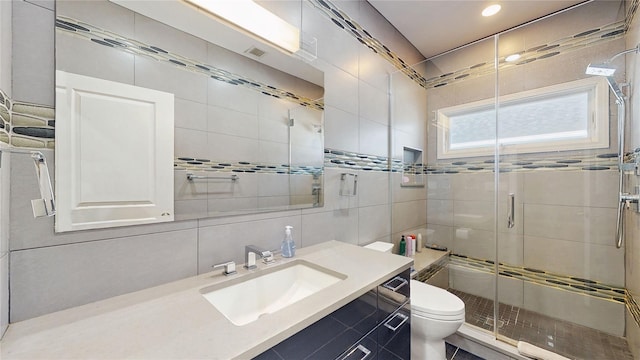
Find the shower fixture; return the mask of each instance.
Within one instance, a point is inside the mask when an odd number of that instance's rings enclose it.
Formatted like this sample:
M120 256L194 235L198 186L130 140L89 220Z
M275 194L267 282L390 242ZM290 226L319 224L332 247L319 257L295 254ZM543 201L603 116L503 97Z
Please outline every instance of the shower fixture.
M624 208L629 208L632 203L638 204L640 198L640 194L635 194L623 193L624 185L625 152L624 150L626 111L626 103L624 94L613 76L616 70L611 64L612 61L621 56L632 52L637 54L640 50L640 43L634 48L625 50L616 54L608 60L603 63L593 64L589 64L586 69L586 75L605 76L609 86L616 98L616 102L618 109L618 162L619 172L618 205L616 231L616 247L621 248L624 237Z
M42 152L36 150L32 150L11 148L0 148L0 162L2 152L31 155L30 156L34 161L36 176L41 197L42 198L31 200L34 218L46 216L52 216L56 214L55 202L52 185L47 165L46 158Z

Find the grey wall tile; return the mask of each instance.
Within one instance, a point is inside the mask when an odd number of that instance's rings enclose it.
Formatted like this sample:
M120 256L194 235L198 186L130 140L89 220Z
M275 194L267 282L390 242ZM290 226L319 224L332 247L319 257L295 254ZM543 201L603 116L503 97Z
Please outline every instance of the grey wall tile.
M577 206L616 207L617 202L615 194L618 184L618 175L616 171L553 171L537 172L525 173L525 203L554 205Z
M379 238L390 236L391 230L391 217L390 210L388 205L376 205L378 206L360 207L358 215L359 235L359 243L363 244L367 244Z
M54 31L54 11L23 1L12 2L13 17L12 22L12 54L13 58L12 73L13 82L12 89L12 99L29 102L54 106Z
M76 37L61 33L56 33L56 69L67 72L133 85L134 83L134 55L120 51L116 51L112 48L89 41L83 38Z
M11 322L20 321L48 313L88 303L106 298L195 275L197 271L197 231L193 229L157 234L135 236L124 238L11 252Z
M624 251L613 246L608 246L565 240L526 236L524 236L524 265L536 269L543 269L553 273L573 276L598 281L611 285L624 286Z
M358 244L358 209L346 209L342 210L336 210L302 215L302 246L309 246L329 240L336 240L354 244Z
M5 254L0 256L0 339L1 339L9 324L9 299L10 295L9 290L9 254Z
M394 203L392 209L393 216L392 231L394 233L400 232L418 227L424 225L426 217L426 200L415 200L417 201L399 202Z
M525 211L524 226L526 235L567 240L605 245L613 245L615 237L617 210L612 208L582 207L547 205L525 204Z
M166 92L172 93L176 96L174 97L201 103L206 103L207 99L207 84L208 78L204 75L197 73L189 72L175 66L168 62L160 62L156 60L141 57L137 56L135 60L135 85Z
M551 287L542 286L528 282L524 284L524 308L553 317L586 326L618 336L623 336L624 328L624 324L625 308L624 304L571 292L561 291Z
M301 247L301 219L299 215L295 215L263 220L214 226L200 227L198 231L199 244L198 257L198 273L204 273L212 271L211 266L228 261L234 261L238 264L244 264L244 249L246 245L255 245L268 250L280 249L281 243L284 238L284 228L288 225L293 226L292 234L297 247Z
M201 62L206 62L207 58L207 49L208 43L201 39L161 23L139 14L135 14L135 39L144 43L157 47L174 54L178 54L184 57Z
M57 15L61 15L85 22L92 25L111 31L123 36L130 37L134 37L134 12L118 5L107 0L98 0L87 2L72 0L56 0L56 9Z

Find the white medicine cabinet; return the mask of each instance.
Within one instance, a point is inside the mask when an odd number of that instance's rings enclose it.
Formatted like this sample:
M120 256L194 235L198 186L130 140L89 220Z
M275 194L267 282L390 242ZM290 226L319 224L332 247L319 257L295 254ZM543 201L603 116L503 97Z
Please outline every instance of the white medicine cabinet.
M134 225L170 221L174 220L174 179L173 175L174 141L174 94L149 89L60 71L56 71L56 118L55 189L58 209L55 221L56 232Z

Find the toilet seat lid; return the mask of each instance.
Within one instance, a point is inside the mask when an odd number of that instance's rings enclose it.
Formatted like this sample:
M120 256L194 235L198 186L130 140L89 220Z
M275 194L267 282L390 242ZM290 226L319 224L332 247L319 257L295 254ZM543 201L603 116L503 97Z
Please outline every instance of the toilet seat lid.
M446 316L464 315L465 309L465 305L463 301L455 295L443 289L414 280L411 280L411 309L419 314L448 315Z

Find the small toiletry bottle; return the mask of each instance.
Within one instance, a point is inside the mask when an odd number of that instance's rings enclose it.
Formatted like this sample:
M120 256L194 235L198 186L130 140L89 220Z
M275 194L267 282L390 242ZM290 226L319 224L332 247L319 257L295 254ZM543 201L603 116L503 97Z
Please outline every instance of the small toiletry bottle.
M286 226L285 229L285 237L283 241L281 246L281 250L282 256L286 258L290 258L294 256L295 254L295 243L292 237L292 226Z
M412 255L412 249L411 247L412 243L411 238L412 240L411 235L407 235L405 238L406 242L406 251L405 255L409 257Z
M417 238L417 245L416 250L417 252L421 252L422 251L423 243L422 237L421 233L418 233Z
M411 247L412 251L411 256L415 256L416 250L417 241L415 235L413 235L411 239Z
M406 253L406 243L404 235L402 235L399 245L399 255L403 255L403 257Z

